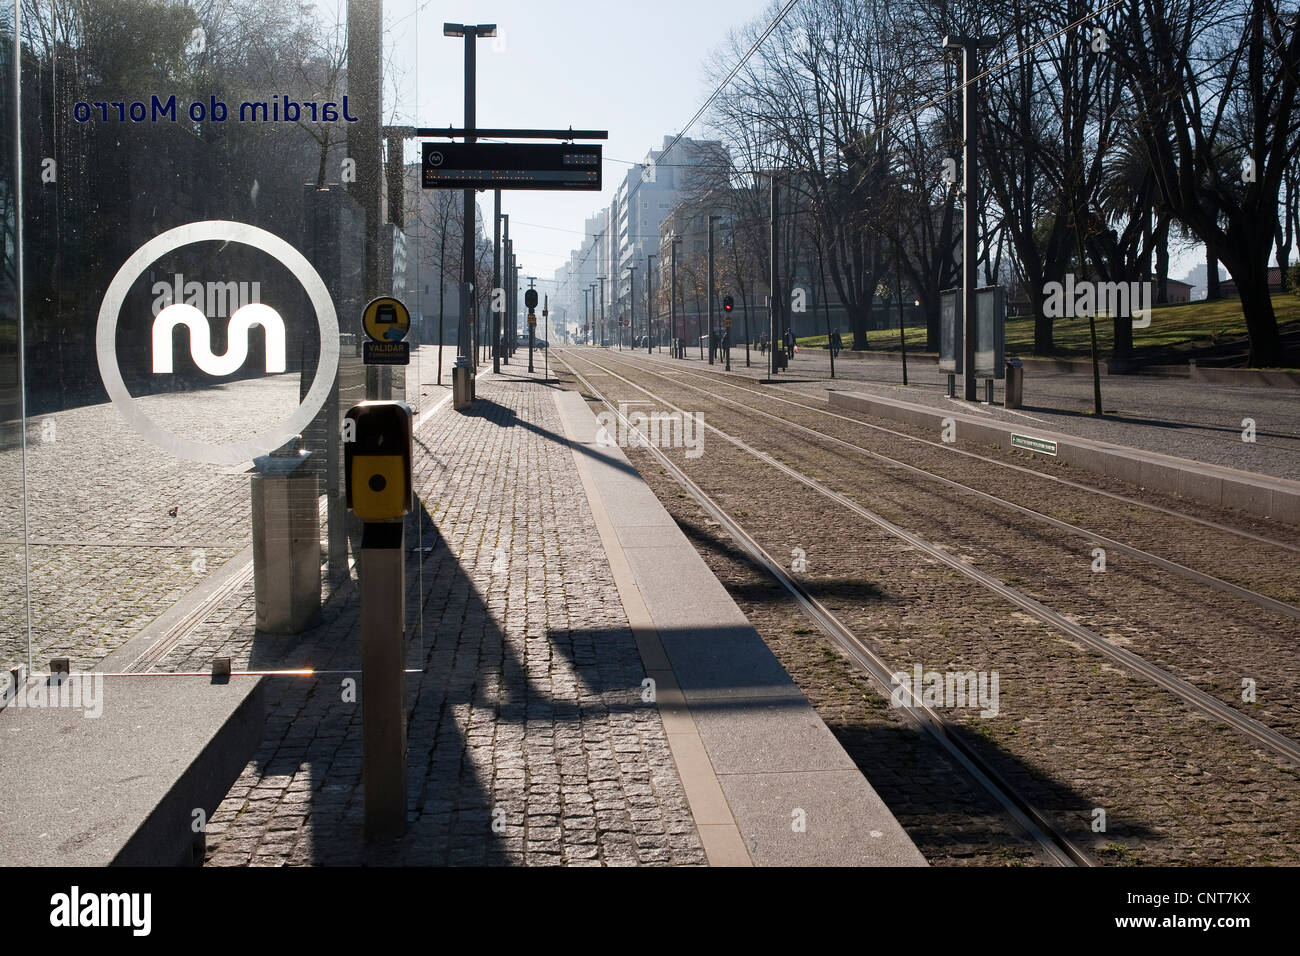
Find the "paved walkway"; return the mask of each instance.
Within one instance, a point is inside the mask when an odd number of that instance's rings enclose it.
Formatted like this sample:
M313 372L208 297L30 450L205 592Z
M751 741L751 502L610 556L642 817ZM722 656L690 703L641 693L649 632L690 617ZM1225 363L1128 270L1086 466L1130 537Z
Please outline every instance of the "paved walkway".
M836 380L829 378L829 355L823 350L802 350L777 377L820 397L826 388L882 395L902 401L983 413L1001 421L1038 425L1045 429L1251 472L1300 481L1300 389L1280 387L1225 385L1140 375L1101 376L1104 419L1093 417L1093 381L1090 374L1043 371L1036 367L1026 368L1022 410L1003 410L1002 382L995 384L995 407L952 400L946 396L946 374L930 361L908 361L908 386L902 386L902 366L898 361L845 358L836 361ZM751 367L746 368L744 346L732 349L732 372L765 378L767 356L751 350ZM1249 418L1255 423L1255 442L1242 441L1243 420ZM701 364L697 351L688 349L686 365L696 371ZM666 351L653 357L672 362Z
M70 656L74 671L95 668L165 612L206 583L252 543L247 464L226 468L183 461L163 454L135 433L110 403L102 403L35 416L27 421L26 514L21 494L24 462L18 422L0 425L0 485L14 492L0 501L0 693L8 687L10 667L28 662L27 591L23 575L30 566L31 658L34 671L46 670L50 657ZM151 395L140 400L151 416L178 434L220 441L254 430L268 418L268 406L287 415L298 398L296 374L232 382L214 389ZM443 348L443 386L437 384L437 345L415 349L405 397L418 411L428 410L450 392L450 367L455 357L455 346Z
M408 665L421 671L409 676L409 836L394 847L367 847L361 837L362 816L360 703L346 692L355 673L270 678L268 728L263 746L209 823L210 864L703 864L705 856L654 704L641 700L645 673L548 387L524 383L514 365L500 376L482 375L473 414L434 413L416 433L416 485L425 510L408 522ZM252 595L246 588L230 597L159 669L201 669L217 653L234 656L236 669L307 666L328 671L354 671L360 642L355 593L343 593L327 608L325 623L299 640L254 636Z

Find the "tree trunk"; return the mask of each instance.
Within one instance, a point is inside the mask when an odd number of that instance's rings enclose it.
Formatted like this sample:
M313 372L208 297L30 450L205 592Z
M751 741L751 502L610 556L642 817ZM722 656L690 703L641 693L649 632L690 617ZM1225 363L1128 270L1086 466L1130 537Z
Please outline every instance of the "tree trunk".
M1041 356L1050 355L1055 352L1054 339L1053 319L1044 314L1044 302L1045 298L1042 287L1042 283L1037 283L1030 286L1030 300L1034 315L1034 353Z
M869 347L867 340L867 327L871 310L870 303L864 308L860 303L856 303L847 308L852 328L854 350L865 350Z
M1170 220L1168 216L1161 216L1157 224L1155 239L1156 263L1156 279L1155 302L1159 304L1164 304L1168 302L1168 275L1170 259L1169 252L1169 238Z
M1248 266L1231 274L1238 288L1251 344L1249 362L1251 367L1278 367L1286 365L1285 356L1268 287L1268 268L1266 259L1259 267Z
M1220 290L1220 282L1218 269L1219 261L1215 247L1207 241L1206 245L1207 253L1207 301L1217 300L1221 297Z

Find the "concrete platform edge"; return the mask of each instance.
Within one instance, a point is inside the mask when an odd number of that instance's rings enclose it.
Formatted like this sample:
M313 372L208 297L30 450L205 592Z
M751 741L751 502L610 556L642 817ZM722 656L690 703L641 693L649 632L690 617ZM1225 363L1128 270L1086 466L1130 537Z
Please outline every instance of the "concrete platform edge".
M648 673L657 680L659 708L684 788L711 865L924 865L926 861L688 540L618 448L596 440L596 419L578 392L556 392L554 398ZM719 666L729 679L724 687L711 686L707 680ZM792 826L792 814L810 822L806 830ZM623 510L633 480L635 505ZM642 500L647 493L653 500L653 515ZM653 573L670 566L671 575Z
M1057 457L1066 463L1157 491L1178 495L1217 506L1233 508L1274 521L1300 526L1300 483L1093 440L1031 427L979 418L953 410L934 408L867 394L828 390L829 404L940 431L943 419L952 418L957 424L957 440L994 443L1010 451L1012 433L1057 442Z

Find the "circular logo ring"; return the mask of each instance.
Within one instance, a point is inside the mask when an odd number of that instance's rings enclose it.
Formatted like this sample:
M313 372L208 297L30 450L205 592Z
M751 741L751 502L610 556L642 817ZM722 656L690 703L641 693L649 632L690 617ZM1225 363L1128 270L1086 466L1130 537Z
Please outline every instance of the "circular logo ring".
M178 457L212 464L234 465L271 452L302 432L323 406L333 386L339 359L339 338L336 312L325 284L310 262L288 242L261 228L233 221L213 220L181 225L156 236L131 255L115 275L103 297L96 330L96 351L100 373L111 401L131 427L149 442ZM279 261L302 285L313 307L320 331L320 356L313 382L301 405L287 419L243 441L211 445L186 439L164 430L151 419L126 388L116 357L116 332L120 312L129 289L142 272L159 257L178 248L203 241L226 241L251 246Z

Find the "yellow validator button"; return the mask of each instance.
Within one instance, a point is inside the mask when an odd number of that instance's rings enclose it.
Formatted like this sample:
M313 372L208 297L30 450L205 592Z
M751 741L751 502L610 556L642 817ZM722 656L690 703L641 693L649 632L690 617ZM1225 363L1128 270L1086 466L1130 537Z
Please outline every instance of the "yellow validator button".
M353 407L345 415L343 436L345 457L346 497L348 506L362 521L373 522L400 518L409 510L412 500L411 462L412 442L412 417L409 407L398 401L367 401Z
M353 455L350 474L353 512L364 520L378 520L400 517L405 513L409 495L405 482L405 462L401 455Z

